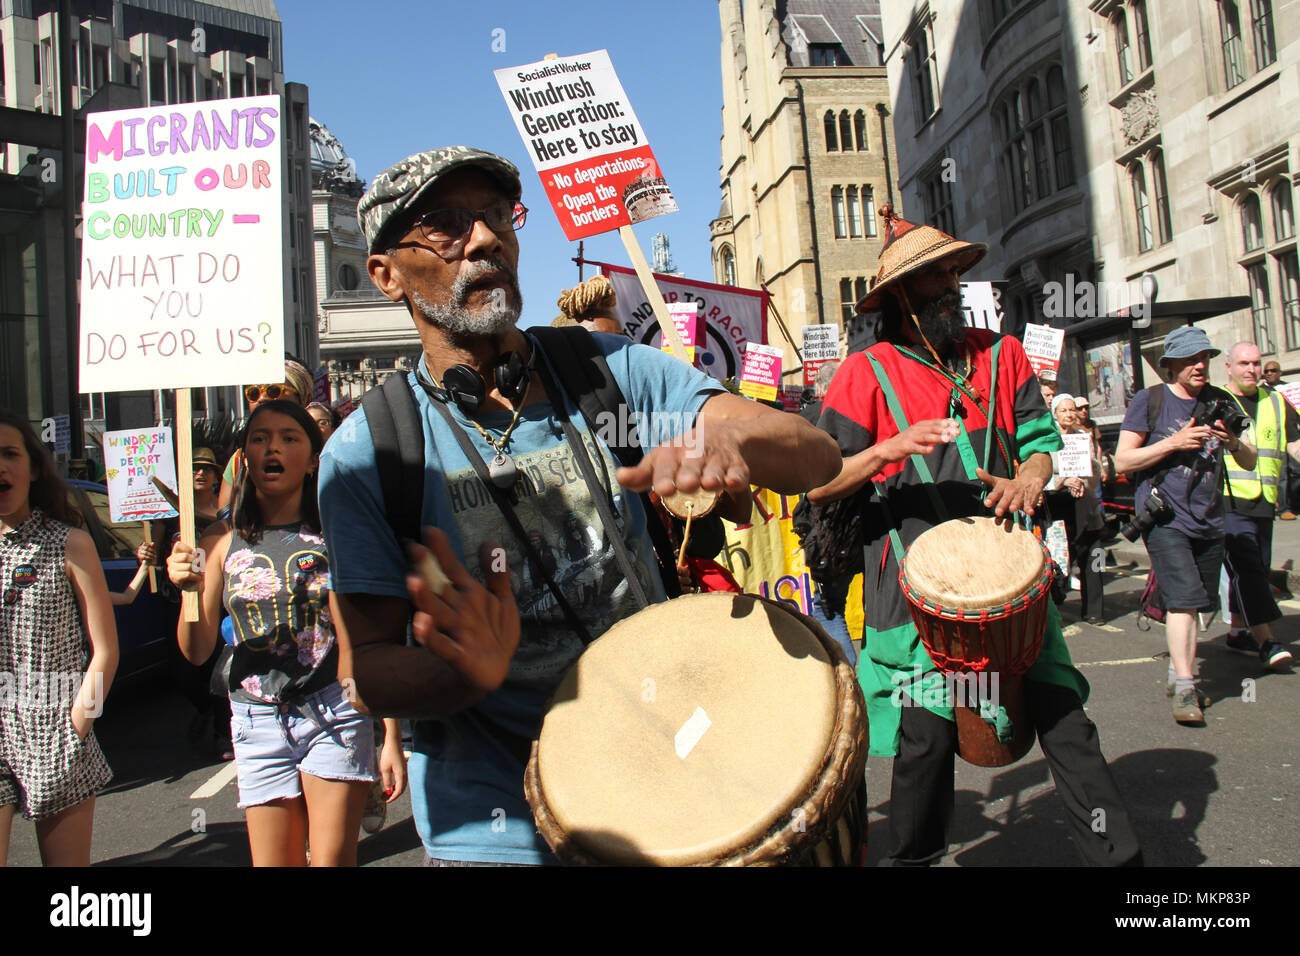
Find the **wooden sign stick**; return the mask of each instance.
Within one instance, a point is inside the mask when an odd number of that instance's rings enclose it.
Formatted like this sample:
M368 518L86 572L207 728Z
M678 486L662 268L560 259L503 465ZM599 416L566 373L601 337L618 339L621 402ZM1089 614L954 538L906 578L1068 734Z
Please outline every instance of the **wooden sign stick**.
M156 566L156 561L150 563L148 567L148 578L151 593L157 593ZM153 535L152 522L149 520L143 520L143 528L144 540L148 542L153 542Z
M175 392L175 409L174 429L178 453L178 477L192 475L192 399L190 388L178 388ZM192 549L196 543L193 481L178 480L180 536L182 543ZM193 623L199 620L198 591L182 591L182 621Z
M618 231L634 267L639 280L673 354L680 359L687 361L688 352L663 299L663 293L659 290L647 261L630 226L621 226Z

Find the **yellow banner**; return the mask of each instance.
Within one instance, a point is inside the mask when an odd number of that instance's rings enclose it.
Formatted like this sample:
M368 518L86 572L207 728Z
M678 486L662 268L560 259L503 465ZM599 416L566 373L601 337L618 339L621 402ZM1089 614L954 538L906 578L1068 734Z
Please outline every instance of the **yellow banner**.
M790 604L805 615L812 616L816 587L807 569L799 540L792 528L792 512L799 500L799 495L781 495L766 489L751 487L753 495L753 512L749 525L736 525L725 521L726 545L716 559L730 571L744 591ZM846 612L850 635L857 640L862 634L861 575L855 578L848 597Z

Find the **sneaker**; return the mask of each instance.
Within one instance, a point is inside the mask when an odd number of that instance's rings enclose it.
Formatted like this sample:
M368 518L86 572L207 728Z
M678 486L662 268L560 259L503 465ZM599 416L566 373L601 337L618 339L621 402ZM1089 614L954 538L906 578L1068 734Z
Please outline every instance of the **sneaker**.
M1172 700L1172 710L1175 721L1181 724L1199 725L1204 723L1204 718L1201 707L1198 702L1198 693L1194 691L1186 691L1181 693L1174 693Z
M1242 631L1240 632L1229 632L1225 640L1225 646L1230 650L1242 654L1255 656L1260 654L1260 644L1251 631Z
M386 820L387 804L382 780L376 780L372 785L368 793L366 803L363 810L362 827L365 832L372 834L379 832L382 828Z
M1289 510L1284 511L1278 516L1280 520L1284 520L1288 521L1295 520L1296 516L1293 512Z
M1260 649L1258 653L1260 661L1267 667L1285 668L1292 663L1292 654L1275 641L1266 641Z
M1210 705L1212 701L1210 697L1201 690L1198 683L1195 688L1196 692L1196 701L1198 706L1203 709L1207 709ZM1166 686L1166 698L1174 698L1176 687L1175 683L1169 682Z

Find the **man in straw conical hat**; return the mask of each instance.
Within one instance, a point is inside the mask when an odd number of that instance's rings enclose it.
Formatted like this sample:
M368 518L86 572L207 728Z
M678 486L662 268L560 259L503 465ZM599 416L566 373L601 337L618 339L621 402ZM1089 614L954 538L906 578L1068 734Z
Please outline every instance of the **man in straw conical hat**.
M887 225L878 271L868 295L856 304L858 313L879 313L877 344L846 359L830 385L820 425L836 438L846 459L840 477L808 495L819 504L859 492L870 480L874 493L862 495L865 568L863 594L865 629L858 676L868 703L871 755L895 757L885 862L893 865L932 863L944 855L954 803L954 757L958 740L951 697L919 637L901 590L891 528L904 550L926 530L954 517L1034 513L1051 470L1049 453L1062 445L1020 341L966 326L958 277L985 256L986 245L960 241L931 226L908 223L886 206L880 211ZM1132 865L1142 861L1139 844L1099 746L1096 728L1082 711L1089 684L1070 662L1056 608L1049 603L1047 630L1039 656L1024 680L1028 714L1037 731L1083 858L1097 865ZM987 412L991 394L996 428L990 437Z

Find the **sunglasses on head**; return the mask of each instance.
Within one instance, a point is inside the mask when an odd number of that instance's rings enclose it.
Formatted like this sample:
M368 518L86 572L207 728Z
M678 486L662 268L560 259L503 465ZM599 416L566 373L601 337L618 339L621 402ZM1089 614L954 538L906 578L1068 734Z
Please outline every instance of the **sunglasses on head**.
M271 384L269 385L250 385L246 387L244 393L247 401L252 404L264 397L270 400L274 400L290 396L298 397L297 390L285 384Z

